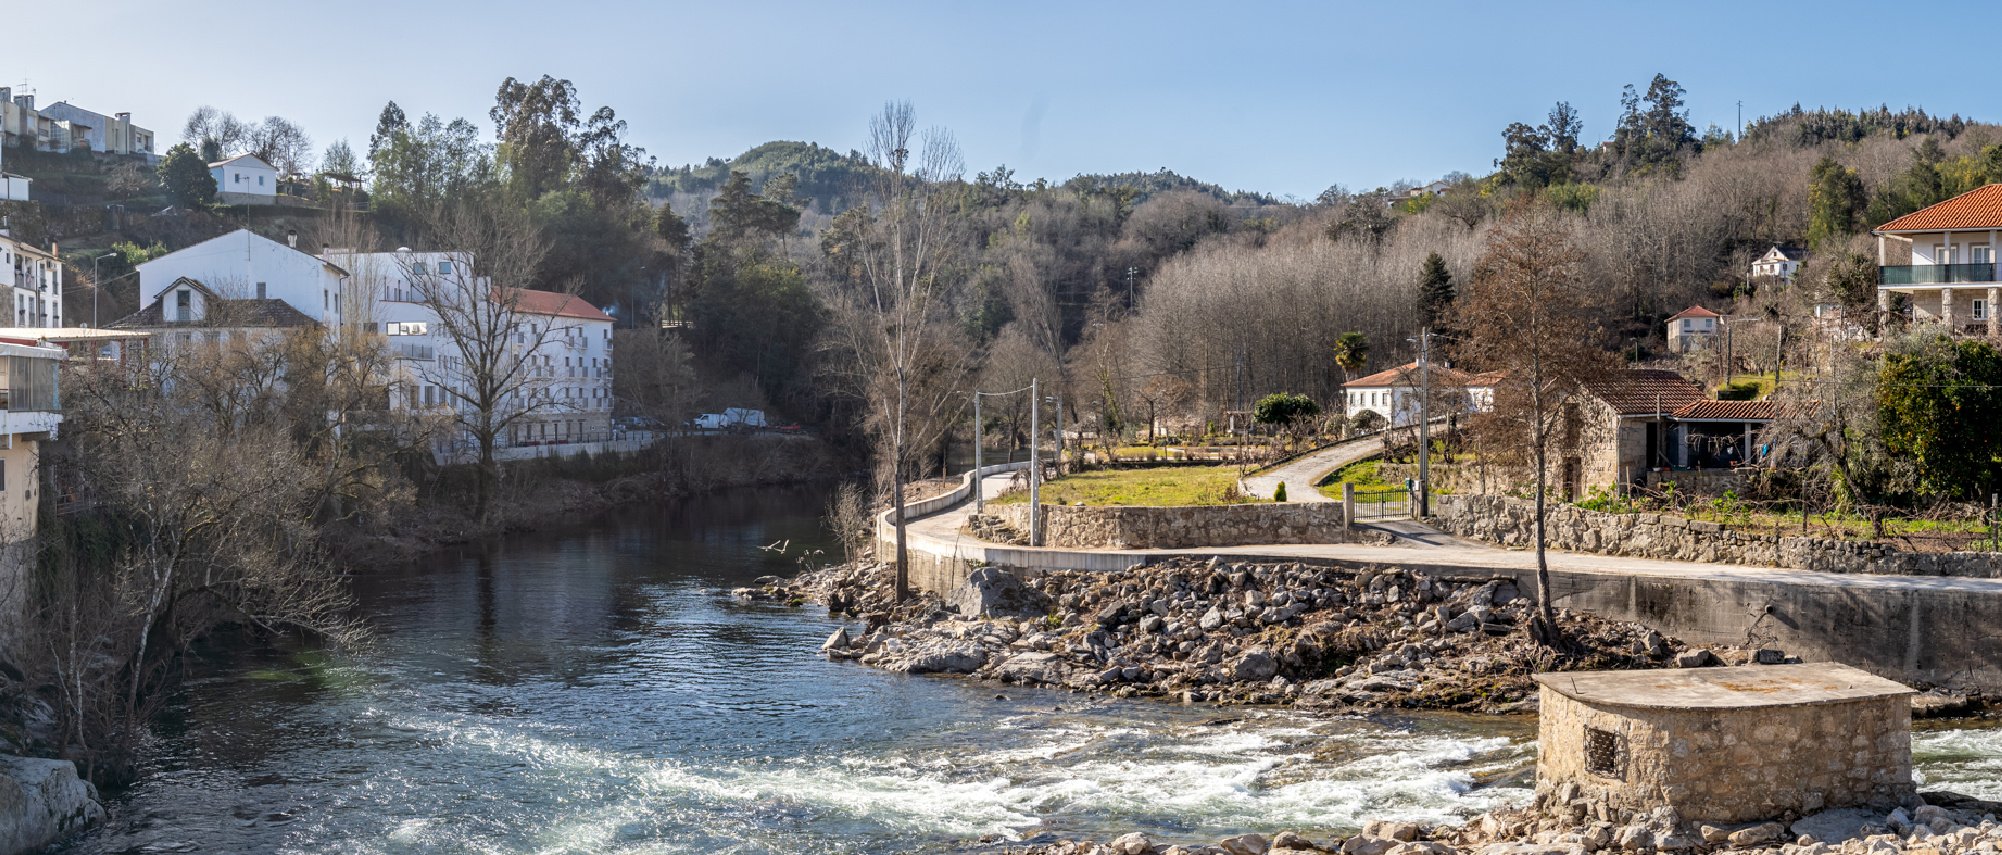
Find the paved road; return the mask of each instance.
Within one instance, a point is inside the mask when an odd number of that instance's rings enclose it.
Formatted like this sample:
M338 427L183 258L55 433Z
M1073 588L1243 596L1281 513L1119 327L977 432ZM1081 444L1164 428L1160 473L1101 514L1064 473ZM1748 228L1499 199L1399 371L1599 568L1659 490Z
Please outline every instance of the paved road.
M1121 563L1138 563L1172 554L1235 555L1446 567L1463 570L1527 571L1535 567L1534 551L1514 550L1452 536L1409 520L1382 521L1368 527L1394 537L1390 544L1349 543L1297 545L1266 545L1174 550L1067 550L1013 546L980 541L961 531L973 505L968 501L951 509L910 523L911 547L936 554L991 561L988 550L1007 550L1014 559L1033 552L1048 566L1062 566L1068 556L1122 559ZM1936 590L2002 595L2002 579L1826 573L1786 568L1676 561L1552 551L1547 557L1552 570L1589 575L1762 582L1854 589ZM987 497L999 495L1015 477L1014 473L987 477L983 482Z
M1241 483L1245 492L1261 499L1271 499L1278 484L1283 481L1287 487L1289 502L1333 502L1313 486L1331 472L1382 452L1381 437L1371 436L1339 443L1305 455L1270 469L1246 476Z

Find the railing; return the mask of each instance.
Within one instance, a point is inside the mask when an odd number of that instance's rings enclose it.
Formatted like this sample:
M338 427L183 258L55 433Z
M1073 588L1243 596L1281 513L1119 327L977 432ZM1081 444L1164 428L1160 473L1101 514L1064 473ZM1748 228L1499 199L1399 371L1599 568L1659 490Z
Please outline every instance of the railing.
M1946 284L1996 282L1996 266L1993 262L1963 264L1879 266L1879 286L1939 285Z
M401 359L420 361L433 361L435 357L435 347L431 345L399 342L392 344L392 351Z

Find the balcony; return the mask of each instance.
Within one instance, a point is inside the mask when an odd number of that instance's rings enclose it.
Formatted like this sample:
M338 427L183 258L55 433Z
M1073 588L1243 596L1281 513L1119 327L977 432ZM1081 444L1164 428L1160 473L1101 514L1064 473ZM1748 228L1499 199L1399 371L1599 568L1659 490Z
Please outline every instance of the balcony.
M414 361L434 361L437 356L434 345L403 342L394 342L391 349L399 359Z
M1985 263L1879 266L1879 286L1884 287L1947 285L1969 283L1992 283L1996 281L1996 263Z

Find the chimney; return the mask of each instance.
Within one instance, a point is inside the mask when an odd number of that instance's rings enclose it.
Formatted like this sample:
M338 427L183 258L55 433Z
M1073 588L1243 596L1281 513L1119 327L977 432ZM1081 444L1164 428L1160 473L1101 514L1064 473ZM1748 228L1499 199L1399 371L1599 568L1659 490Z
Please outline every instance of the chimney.
M120 112L114 115L116 120L123 123L129 123L131 119L131 112Z
M5 214L0 214L0 237L6 237L11 236L11 230L9 227L8 218Z
M297 246L298 235L296 229L289 229L287 235L289 247L296 250Z
M35 96L31 94L18 97L15 101L26 111L31 112L35 111Z
M12 91L11 87L0 87L0 102L8 103L12 103Z

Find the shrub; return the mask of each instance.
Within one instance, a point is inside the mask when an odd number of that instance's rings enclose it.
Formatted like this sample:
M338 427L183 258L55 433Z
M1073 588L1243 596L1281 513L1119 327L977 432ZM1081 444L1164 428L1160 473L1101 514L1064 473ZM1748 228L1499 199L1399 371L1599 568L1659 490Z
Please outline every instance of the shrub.
M1277 503L1282 503L1287 501L1287 488L1285 482L1281 481L1277 485L1274 491L1273 501Z

